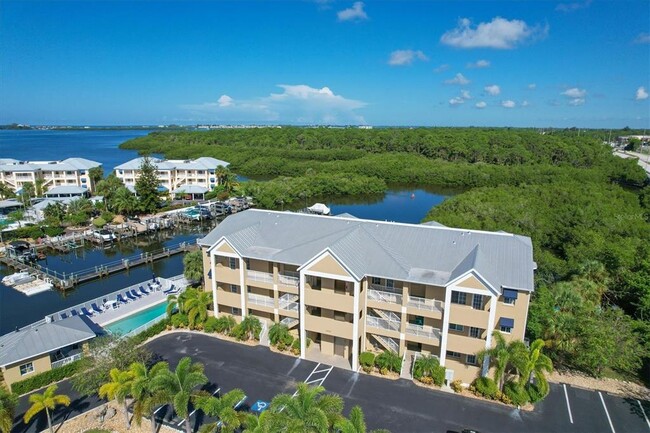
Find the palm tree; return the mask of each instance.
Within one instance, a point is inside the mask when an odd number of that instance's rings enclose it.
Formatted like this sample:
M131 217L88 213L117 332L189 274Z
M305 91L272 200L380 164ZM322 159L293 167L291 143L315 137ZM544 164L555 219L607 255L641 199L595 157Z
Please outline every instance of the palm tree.
M433 378L435 370L440 367L439 359L437 357L428 355L424 355L416 360L413 367L413 376L417 379L424 377L431 377Z
M188 294L185 300L184 305L185 312L187 313L190 327L194 327L198 323L204 323L208 316L208 308L212 303L212 294L202 290L191 290Z
M275 345L282 341L285 344L290 344L293 338L289 332L288 328L286 325L279 323L274 323L269 329L268 333L271 344Z
M354 406L351 410L349 414L347 419L342 419L337 422L335 426L341 433L366 433L366 426L362 409L358 406Z
M9 433L13 425L13 421L16 407L18 403L18 396L15 394L8 391L4 386L0 386L0 432L5 433Z
M36 197L41 197L43 196L45 192L47 192L48 188L45 184L45 180L41 178L37 179L34 184L35 186L35 193Z
M110 369L110 381L102 385L99 389L99 394L100 398L114 399L118 403L123 404L123 408L127 427L128 430L130 427L130 421L126 399L131 393L134 376L133 372L129 370L125 370L123 371L116 368Z
M110 204L111 209L119 213L124 215L128 215L132 214L135 210L137 206L137 201L134 195L127 187L121 187L115 191L114 195Z
M7 185L3 183L0 183L0 199L6 199L15 197L15 194L13 190Z
M153 385L152 389L164 396L167 402L171 402L174 409L177 414L184 419L185 423L186 433L192 433L189 417L189 405L190 401L196 394L195 388L206 384L208 380L203 371L203 365L199 363L193 363L189 357L184 357L179 362L174 372L172 372L168 369L160 371L158 375L153 379Z
M545 345L543 339L537 339L531 344L529 349L525 352L523 356L516 360L517 366L520 373L519 383L523 386L528 383L532 374L535 378L536 384L542 395L546 395L550 389L545 375L545 371L549 373L553 371L553 365L551 360L548 356L543 354L542 350Z
M30 421L35 415L44 410L46 414L50 433L53 433L51 414L55 407L59 405L69 406L71 402L69 396L61 394L57 395L55 393L58 388L58 385L52 385L47 388L43 394L33 394L29 396L29 402L33 405L25 412L23 419L25 423L29 423Z
M482 364L485 359L489 359L490 366L495 368L494 375L494 380L502 392L505 381L505 375L519 364L519 360L526 350L525 345L520 340L507 342L499 331L495 330L492 335L494 339L495 343L492 348L480 351L477 355L478 363Z
M155 407L165 402L162 394L154 390L154 379L162 371L169 370L168 363L164 362L158 362L149 369L142 362L132 363L129 369L133 375L133 381L131 387L131 392L135 401L134 408L134 419L139 426L144 414L147 413L151 421L151 429L152 433L156 433L156 423L154 413Z
M206 425L200 431L206 433L216 431L217 427L223 433L232 433L242 425L242 419L234 407L245 398L245 393L240 389L234 389L219 398L209 395L196 398L196 406L209 416L214 416L218 417L220 422Z
M168 299L168 304L166 310L168 317L171 317L174 309L179 309L177 310L181 313L187 312L186 311L185 303L191 293L196 290L192 288L189 288L179 295L169 295L167 299Z
M313 433L326 433L342 418L343 400L339 395L321 395L326 391L323 386L311 387L304 383L299 383L295 396L287 394L280 394L273 398L270 409L273 413L270 422L270 431L277 431ZM282 430L275 430L276 426L287 426Z
M253 316L246 316L239 325L242 333L248 336L247 340L257 339L262 329L261 323L257 317Z

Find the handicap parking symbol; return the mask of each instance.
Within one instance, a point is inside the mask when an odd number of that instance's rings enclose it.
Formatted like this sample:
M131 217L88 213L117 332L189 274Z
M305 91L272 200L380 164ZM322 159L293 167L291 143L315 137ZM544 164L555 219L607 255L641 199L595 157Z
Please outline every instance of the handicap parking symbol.
M256 412L260 413L268 409L269 405L269 402L258 400L252 405L250 409L252 412Z

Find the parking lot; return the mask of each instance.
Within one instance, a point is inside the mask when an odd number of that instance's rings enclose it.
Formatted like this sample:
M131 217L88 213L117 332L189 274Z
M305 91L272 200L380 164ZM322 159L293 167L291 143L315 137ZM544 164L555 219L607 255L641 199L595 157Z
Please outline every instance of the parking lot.
M474 428L483 433L547 432L552 433L588 432L593 433L650 433L650 423L647 418L650 408L650 403L552 383L550 395L531 413L507 406L420 387L408 380L390 380L358 373L275 353L262 346L252 347L220 340L206 335L187 333L167 334L147 344L150 349L173 366L183 357L188 355L196 362L202 362L210 382L205 389L216 396L240 387L248 397L240 404L239 409L245 410L258 400L269 402L278 393L293 394L299 381L324 386L328 392L340 394L345 402L345 414L355 405L361 406L365 413L368 430L384 428L394 433L459 432L464 428ZM71 396L74 402L70 408L57 408L53 417L55 424L101 404L96 397L81 398L75 395L68 382L59 383L59 391ZM45 417L38 417L28 425L17 419L12 433L33 433L46 427ZM174 415L170 407L166 406L158 410L156 417L180 431L184 431L183 421ZM191 415L192 426L215 420L205 419L199 410ZM28 406L27 397L22 397L17 413L21 416Z

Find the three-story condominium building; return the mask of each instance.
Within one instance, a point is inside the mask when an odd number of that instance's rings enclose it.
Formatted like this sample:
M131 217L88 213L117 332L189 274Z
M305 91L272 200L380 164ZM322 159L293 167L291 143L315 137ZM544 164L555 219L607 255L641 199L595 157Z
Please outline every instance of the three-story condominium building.
M89 169L96 167L101 167L101 163L81 158L68 158L60 161L20 161L13 159L0 159L0 182L12 188L14 192L19 193L25 183L35 184L37 180L42 180L44 190L50 190L56 187L70 187L74 186L84 188L92 192L94 188L93 182L89 175Z
M156 158L149 159L157 169L157 173L161 189L174 194L182 194L203 195L219 184L217 166L227 167L230 163L210 157L201 157L194 160L164 160ZM115 167L115 175L128 187L134 187L140 174L143 158L137 158Z
M352 369L357 369L361 351L376 349L396 351L400 356L417 352L435 355L446 368L448 376L470 383L482 369L477 364L476 352L491 347L493 329L501 332L507 340L524 338L530 295L534 288L533 275L535 267L530 238L503 232L489 232L450 228L433 223L419 225L362 220L351 217L331 217L259 210L249 210L229 217L199 242L204 252L205 289L212 292L215 315L230 314L241 320L247 313L271 322L281 322L300 333L301 357L306 357L306 341L309 337L315 344L309 349L347 358Z

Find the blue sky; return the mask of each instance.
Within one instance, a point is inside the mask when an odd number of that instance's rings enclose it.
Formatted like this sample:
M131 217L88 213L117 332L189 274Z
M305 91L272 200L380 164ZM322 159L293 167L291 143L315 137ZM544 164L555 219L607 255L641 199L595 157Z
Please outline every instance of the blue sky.
M218 123L339 124L462 126L650 127L650 2L644 1L429 1L197 1L3 1L0 16L0 123L121 125Z

